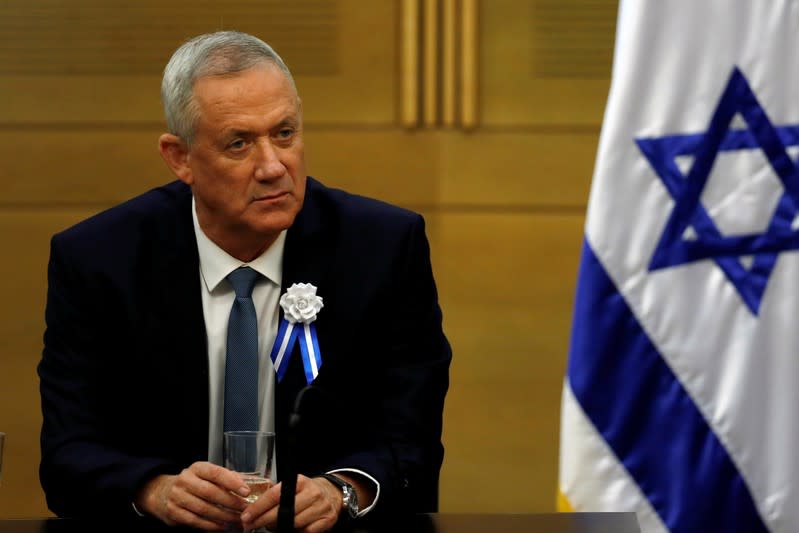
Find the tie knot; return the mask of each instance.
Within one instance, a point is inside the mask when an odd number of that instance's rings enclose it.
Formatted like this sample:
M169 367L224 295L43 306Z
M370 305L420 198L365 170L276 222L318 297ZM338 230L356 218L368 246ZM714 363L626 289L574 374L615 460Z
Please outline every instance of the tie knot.
M240 267L230 273L227 277L227 279L233 287L237 298L250 298L255 282L261 274L249 267Z

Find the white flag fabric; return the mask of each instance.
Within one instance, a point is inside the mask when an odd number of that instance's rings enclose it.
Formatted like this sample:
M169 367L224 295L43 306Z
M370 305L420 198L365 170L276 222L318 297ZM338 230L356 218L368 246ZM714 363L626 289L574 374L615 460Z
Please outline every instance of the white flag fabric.
M637 511L643 533L799 532L799 168L799 2L792 0L621 0L612 77L589 202L562 405L560 492L575 511Z

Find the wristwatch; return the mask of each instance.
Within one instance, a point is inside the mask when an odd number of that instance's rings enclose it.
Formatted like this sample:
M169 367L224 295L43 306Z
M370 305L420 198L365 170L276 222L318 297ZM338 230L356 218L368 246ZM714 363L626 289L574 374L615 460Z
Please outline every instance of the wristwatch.
M359 511L359 507L357 494L352 485L341 478L332 474L323 474L318 477L325 478L333 484L341 489L343 498L343 508L347 513L347 517L351 519L356 517Z

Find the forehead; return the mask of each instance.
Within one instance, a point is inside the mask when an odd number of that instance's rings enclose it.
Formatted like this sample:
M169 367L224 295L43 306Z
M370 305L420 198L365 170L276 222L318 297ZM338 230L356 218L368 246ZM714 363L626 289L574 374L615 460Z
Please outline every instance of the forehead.
M263 114L272 111L290 112L298 110L299 99L294 86L280 68L271 63L266 62L240 72L223 75L211 75L198 78L194 85L193 96L201 115L217 117L219 115Z

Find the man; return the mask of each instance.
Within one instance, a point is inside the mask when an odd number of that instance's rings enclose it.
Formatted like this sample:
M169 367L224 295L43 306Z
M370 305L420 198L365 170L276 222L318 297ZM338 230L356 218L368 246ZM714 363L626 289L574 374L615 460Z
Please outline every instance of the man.
M169 132L159 139L160 154L179 179L93 217L52 238L44 354L39 367L43 413L41 479L50 508L60 516L153 516L164 522L207 529L275 527L282 481L249 505L240 497L250 493L241 476L220 466L224 409L226 329L236 295L227 275L243 266L258 272L251 298L258 316L258 429L277 431L277 476L289 451L297 464L294 527L309 533L327 530L351 516L436 511L438 476L442 460L441 421L451 353L443 332L422 217L392 206L328 188L305 175L301 103L292 76L278 55L259 39L234 31L199 36L178 48L164 71L162 93ZM302 421L290 434L288 423L297 396L308 381L299 347L286 354L289 369L277 380L269 355L283 318L277 298L295 283L313 284L324 303L314 322L322 364L296 409Z

